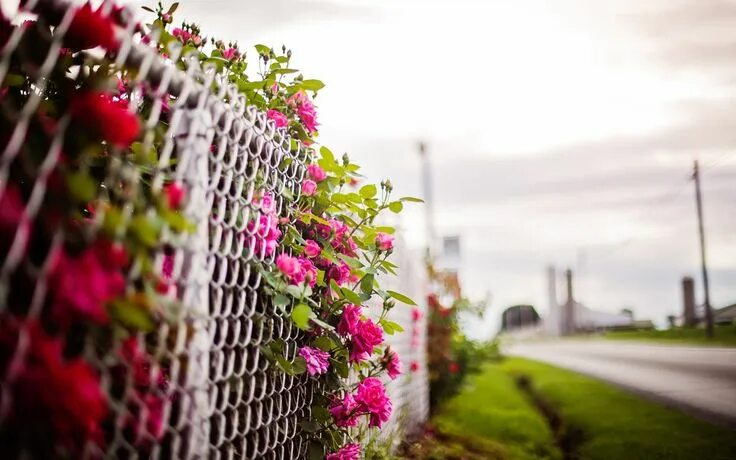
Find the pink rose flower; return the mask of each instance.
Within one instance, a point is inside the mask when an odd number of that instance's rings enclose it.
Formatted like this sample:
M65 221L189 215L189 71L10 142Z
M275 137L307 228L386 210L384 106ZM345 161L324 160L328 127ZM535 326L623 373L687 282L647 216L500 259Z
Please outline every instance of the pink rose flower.
M318 243L310 239L305 240L304 254L311 258L318 257L321 252L321 249Z
M412 373L416 373L419 369L419 363L416 361L412 361L410 365L410 369Z
M422 313L420 309L418 308L413 308L412 311L412 320L415 322L419 321L422 317Z
M384 357L384 365L388 375L392 380L398 377L402 373L401 368L401 362L398 354L394 351L389 348L386 353Z
M354 256L357 245L350 236L351 230L346 224L336 219L330 219L329 223L331 228L334 233L334 237L331 242L331 246L337 251L345 255ZM326 239L329 235L323 235Z
M298 279L297 284L303 281L306 281L310 287L314 287L316 283L317 273L317 269L313 262L307 258L300 256L298 259L301 267L299 281Z
M386 393L385 387L379 379L374 377L370 377L365 379L358 385L355 396L355 401L370 414L369 423L369 427L381 427L390 417L392 410L392 404L390 399Z
M261 210L266 213L271 213L275 211L275 204L273 195L269 193L265 193L262 197L260 201Z
M276 264L278 268L285 276L290 277L296 276L300 273L301 269L301 265L298 259L285 254L280 254L276 259Z
M323 181L326 177L326 173L319 165L315 164L310 164L307 169L309 175L314 181L319 182Z
M313 181L308 179L303 182L301 190L304 195L306 196L310 196L314 195L317 189L317 184Z
M345 336L357 334L358 326L362 312L361 306L350 304L344 307L342 315L337 327L338 334Z
M318 123L316 111L314 106L304 91L299 91L287 99L287 104L295 110L301 121L304 127L310 135L314 134L317 130Z
M279 223L278 215L275 212L276 205L273 195L269 193L263 193L263 196L255 196L251 202L259 208L263 214L258 216L258 220L252 219L248 224L248 231L244 233L241 237L246 239L246 247L253 246L256 253L259 254L263 252L267 256L271 256L275 251L278 245L278 241L282 235L281 231L278 227Z
M328 271L328 279L333 279L340 286L346 283L350 279L351 273L351 269L345 262L341 261L340 264L333 264L331 268Z
M225 50L224 50L222 54L224 59L231 60L237 56L237 51L235 48L231 47Z
M335 423L339 427L356 427L359 421L358 418L360 415L358 405L352 395L348 393L346 393L342 400L335 398L328 408L329 412L331 413Z
M279 111L274 109L267 110L267 118L273 120L276 127L279 128L283 128L288 125L288 121L287 117L283 113Z
M318 125L316 109L315 108L311 101L308 101L297 107L296 111L304 127L309 134L312 135L317 132L317 127Z
M185 43L190 40L191 36L192 36L190 32L177 27L172 30L172 35L177 38L181 41Z
M383 251L387 251L393 249L394 241L394 237L389 234L381 232L377 232L375 241L378 248Z
M354 362L359 362L369 358L373 353L376 346L380 345L383 341L383 330L368 318L359 321L356 333L352 335L352 348L350 354L350 360Z
M274 83L270 88L270 90L274 95L278 93L280 88L278 83Z
M326 460L359 460L361 451L360 444L355 443L351 443L345 445L339 450L326 456Z
M329 366L329 353L313 347L303 346L299 351L300 356L305 359L307 366L307 371L311 376L323 374L326 372Z

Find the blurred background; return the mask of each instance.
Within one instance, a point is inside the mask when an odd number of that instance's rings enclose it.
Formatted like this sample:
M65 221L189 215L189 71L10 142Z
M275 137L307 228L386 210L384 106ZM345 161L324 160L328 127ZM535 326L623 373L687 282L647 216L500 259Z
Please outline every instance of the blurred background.
M438 247L443 236L459 236L459 271L467 296L492 299L484 322L473 321L467 333L485 339L498 331L501 310L512 304L533 304L543 317L548 307L547 265L575 271L576 299L599 311L613 313L625 308L663 328L668 315L681 314L680 278L695 276L696 299L702 299L697 228L692 170L694 159L700 159L712 304L716 309L736 302L736 218L732 205L736 196L736 122L729 108L735 100L736 2L720 0L545 0L494 1L188 0L181 2L178 17L199 19L204 31L238 40L242 47L259 43L292 48L296 67L328 84L316 100L320 115L320 139L338 153L349 152L371 179L391 178L399 195L423 196L419 141L426 143L433 194L433 219ZM401 215L408 242L419 249L427 242L425 207L412 206Z

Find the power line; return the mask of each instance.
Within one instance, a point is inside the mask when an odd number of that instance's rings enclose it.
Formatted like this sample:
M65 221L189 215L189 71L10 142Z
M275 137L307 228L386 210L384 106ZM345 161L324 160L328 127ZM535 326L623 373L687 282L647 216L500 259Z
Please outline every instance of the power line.
M736 151L725 151L718 157L704 166L700 167L701 172L723 165L724 161L736 152Z

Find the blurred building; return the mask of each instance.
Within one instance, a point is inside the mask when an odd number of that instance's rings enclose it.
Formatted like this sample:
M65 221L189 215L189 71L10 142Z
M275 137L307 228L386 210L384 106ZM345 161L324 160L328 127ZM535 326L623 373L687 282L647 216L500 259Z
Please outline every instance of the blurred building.
M510 307L503 311L502 318L501 331L512 331L539 325L541 320L540 317L535 308L531 305L516 305Z
M550 267L547 271L550 300L549 311L544 320L546 334L554 336L569 335L581 332L588 332L620 328L639 327L652 327L651 321L635 321L630 310L619 313L612 313L595 310L575 300L573 288L573 274L571 270L566 270L565 275L566 298L564 303L560 304L556 296L557 274L555 267Z

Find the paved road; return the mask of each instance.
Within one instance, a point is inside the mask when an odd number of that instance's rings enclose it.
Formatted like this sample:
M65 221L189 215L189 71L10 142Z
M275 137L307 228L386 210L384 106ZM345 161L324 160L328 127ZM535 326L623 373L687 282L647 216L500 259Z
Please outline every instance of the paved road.
M700 417L736 428L736 348L720 348L662 345L589 339L585 340L567 339L553 342L525 342L506 345L504 351L508 354L545 362L595 377L623 387L641 395L683 410Z

